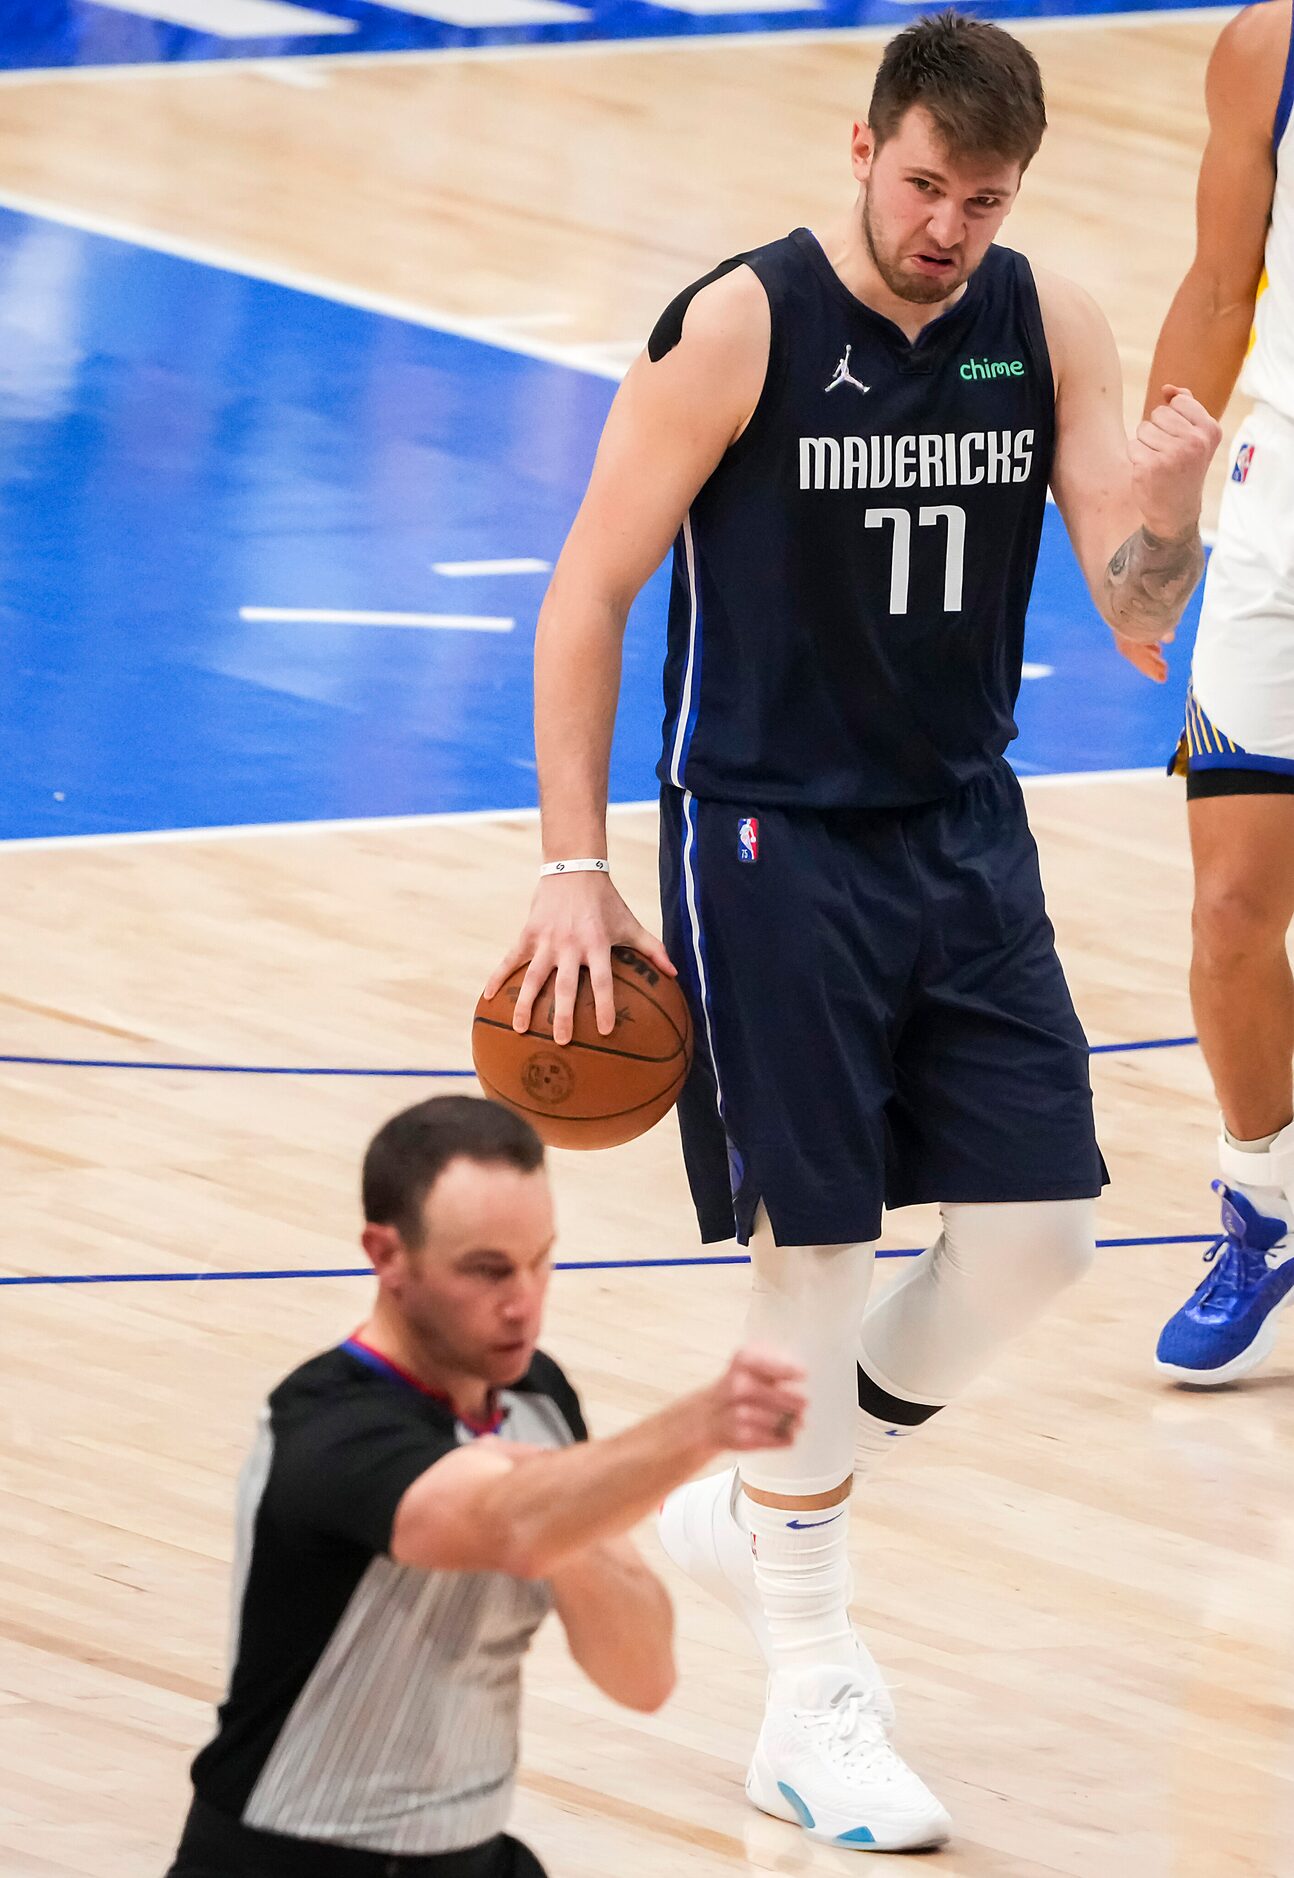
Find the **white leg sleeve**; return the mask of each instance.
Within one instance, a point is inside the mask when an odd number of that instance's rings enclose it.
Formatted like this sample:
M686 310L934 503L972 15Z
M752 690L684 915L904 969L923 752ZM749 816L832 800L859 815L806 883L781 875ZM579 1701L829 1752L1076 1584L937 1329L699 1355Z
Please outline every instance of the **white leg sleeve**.
M746 1342L766 1344L805 1367L809 1405L802 1430L793 1447L743 1455L740 1472L743 1484L781 1496L802 1497L830 1491L851 1478L856 1415L858 1326L866 1304L874 1263L873 1244L785 1247L775 1245L767 1219L761 1215L751 1242L753 1286L745 1333Z
M986 1367L997 1351L1026 1327L1066 1287L1084 1274L1094 1257L1095 1200L1045 1202L951 1205L942 1209L943 1230L933 1246L865 1313L860 1341L858 1391L864 1414L885 1422L886 1398L927 1412L891 1418L911 1427L951 1400Z

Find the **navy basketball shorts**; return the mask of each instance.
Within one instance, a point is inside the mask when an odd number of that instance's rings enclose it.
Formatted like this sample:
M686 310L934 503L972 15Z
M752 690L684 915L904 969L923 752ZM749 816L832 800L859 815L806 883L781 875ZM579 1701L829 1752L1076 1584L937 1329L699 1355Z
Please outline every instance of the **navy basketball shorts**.
M668 786L663 790L660 859L665 942L691 1006L697 1045L692 1073L678 1105L686 1166L704 1241L750 1237L761 1202L779 1244L838 1244L876 1239L883 1205L1054 1200L1095 1196L1107 1178L1094 1131L1087 1044L1059 964L1020 786L1004 761L945 800L906 809L790 809L702 800Z

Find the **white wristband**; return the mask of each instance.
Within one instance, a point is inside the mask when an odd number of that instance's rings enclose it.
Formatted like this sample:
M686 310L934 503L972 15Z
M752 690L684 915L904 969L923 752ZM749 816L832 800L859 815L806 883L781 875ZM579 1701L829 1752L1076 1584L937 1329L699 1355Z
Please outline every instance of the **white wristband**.
M568 873L585 872L609 873L609 863L606 859L584 858L558 861L542 864L539 870L541 877Z

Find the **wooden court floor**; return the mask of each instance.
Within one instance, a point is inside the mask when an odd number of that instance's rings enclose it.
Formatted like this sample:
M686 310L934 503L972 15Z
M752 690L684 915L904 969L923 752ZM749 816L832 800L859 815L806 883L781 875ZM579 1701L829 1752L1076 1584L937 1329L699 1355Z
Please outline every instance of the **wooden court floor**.
M951 1806L958 1833L949 1850L901 1867L960 1878L1294 1878L1293 1345L1248 1387L1205 1398L1161 1390L1148 1373L1158 1325L1194 1281L1197 1246L1109 1247L1085 1283L855 1501L856 1615L899 1688L901 1747ZM656 47L492 61L333 64L311 90L251 70L57 79L0 88L0 192L493 325L547 312L553 345L623 357L676 286L724 254L837 203L850 107L866 90L876 43ZM206 1735L223 1674L232 1483L264 1392L293 1362L350 1329L365 1307L361 1278L296 1278L10 1287L0 1292L0 1871L4 1878L137 1878L163 1870L186 1801L186 1759ZM3 1045L10 1054L263 1064L462 1067L475 990L522 913L536 853L533 821L499 820L0 851ZM374 1126L432 1083L9 1066L2 1075L3 1271L14 1275L338 1270L355 1265L357 1157ZM533 1654L517 1824L558 1878L845 1872L857 1863L749 1811L740 1792L762 1684L737 1624L678 1587L683 1685L658 1717L621 1715L579 1679L550 1631ZM1054 126L1011 238L1091 284L1109 308L1135 385L1187 246L1201 70L1214 25L1186 22L1031 32L1049 78ZM1029 787L1055 919L1080 1008L1098 1044L1189 1033L1184 973L1189 880L1177 788L1151 777ZM746 1278L739 1267L566 1271L555 1279L549 1342L583 1388L595 1429L609 1431L711 1373L737 1333ZM1209 1231L1212 1107L1198 1052L1179 1049L1098 1056L1093 1073L1112 1184L1100 1214L1103 1239L1163 1238ZM686 1257L697 1250L671 1123L613 1155L553 1157L565 1261ZM652 818L629 810L613 817L612 865L639 908L653 908ZM895 1216L886 1243L919 1244L929 1220Z

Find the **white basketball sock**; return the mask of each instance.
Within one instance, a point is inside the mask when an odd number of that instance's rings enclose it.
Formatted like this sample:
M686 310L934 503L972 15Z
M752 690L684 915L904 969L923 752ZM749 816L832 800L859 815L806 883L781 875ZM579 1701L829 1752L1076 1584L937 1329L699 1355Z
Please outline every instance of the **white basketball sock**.
M756 1586L769 1628L774 1669L854 1662L856 1653L849 1616L848 1501L812 1511L794 1503L833 1492L851 1478L856 1390L854 1347L872 1273L874 1248L869 1245L780 1247L762 1214L751 1242L753 1286L745 1333L749 1343L769 1345L804 1365L808 1406L803 1426L792 1447L742 1455L740 1470L744 1485L787 1504L769 1506L741 1492L736 1501L738 1517L752 1535Z
M752 1536L755 1582L768 1624L774 1671L808 1666L854 1663L855 1643L848 1608L850 1577L848 1558L849 1502L815 1510L792 1510L767 1506L750 1499L743 1491L736 1502L737 1516Z

